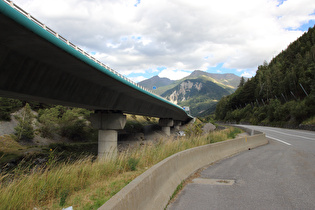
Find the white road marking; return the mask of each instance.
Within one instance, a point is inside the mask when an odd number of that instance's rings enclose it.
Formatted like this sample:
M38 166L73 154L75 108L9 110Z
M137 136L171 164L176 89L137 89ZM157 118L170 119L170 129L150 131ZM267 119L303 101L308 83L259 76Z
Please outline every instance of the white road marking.
M266 134L266 137L280 142L290 146L291 144L286 142L273 137L267 136Z
M310 138L302 136L300 136L292 134L285 133L281 132L271 129L263 128L266 130L267 130L278 133L285 135L292 136L300 138L308 139L309 140L313 140L314 142L315 139L314 138Z

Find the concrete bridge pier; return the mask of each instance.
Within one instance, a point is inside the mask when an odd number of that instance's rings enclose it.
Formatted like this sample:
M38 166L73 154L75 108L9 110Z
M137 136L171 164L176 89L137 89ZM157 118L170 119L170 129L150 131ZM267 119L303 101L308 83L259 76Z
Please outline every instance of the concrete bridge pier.
M100 159L109 158L117 156L117 148L118 134L118 130L119 130L123 129L126 123L126 116L121 113L111 113L103 111L96 111L95 113L91 115L91 122L93 127L99 130L98 133L98 158Z
M179 131L180 129L181 123L183 122L176 120L174 122L174 127L175 131Z
M174 125L174 121L172 119L166 118L160 118L159 120L159 124L162 128L162 130L166 135L170 136L170 127Z

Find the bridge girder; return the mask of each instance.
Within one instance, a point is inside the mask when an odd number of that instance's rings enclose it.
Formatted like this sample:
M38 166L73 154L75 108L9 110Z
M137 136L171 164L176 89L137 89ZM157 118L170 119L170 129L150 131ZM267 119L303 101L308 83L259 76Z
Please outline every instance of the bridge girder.
M0 37L0 96L17 98L27 100L33 100L45 103L58 104L69 106L86 108L97 110L110 110L133 114L163 118L170 118L175 120L186 121L192 118L177 106L146 91L124 80L89 58L81 54L74 49L40 27L36 24L8 6L4 6L4 2L0 1L0 26L1 30Z

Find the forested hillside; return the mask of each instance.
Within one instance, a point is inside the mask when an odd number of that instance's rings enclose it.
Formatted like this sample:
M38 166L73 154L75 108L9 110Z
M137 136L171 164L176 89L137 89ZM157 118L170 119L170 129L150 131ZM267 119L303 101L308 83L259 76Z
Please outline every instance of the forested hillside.
M314 123L315 107L315 27L310 29L294 42L289 45L287 49L283 51L268 63L266 61L263 65L259 66L255 76L247 81L241 81L238 89L231 95L222 98L217 105L215 114L218 120L242 122L248 122L254 124L273 124L277 125L292 124L296 125L305 122Z

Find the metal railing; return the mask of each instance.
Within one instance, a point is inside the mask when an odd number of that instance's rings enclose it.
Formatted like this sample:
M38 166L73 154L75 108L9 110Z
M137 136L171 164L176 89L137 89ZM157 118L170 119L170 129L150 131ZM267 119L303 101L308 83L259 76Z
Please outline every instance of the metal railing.
M137 83L124 76L103 63L99 61L95 58L74 44L44 24L32 16L13 2L14 1L6 0L2 0L9 5L17 11L22 14L29 19L60 40L71 47L98 64L103 67L107 70L115 74L126 81L160 98L169 101L165 98L160 96L149 90L148 89L141 86ZM173 105L177 106L181 108L181 107L175 104Z

